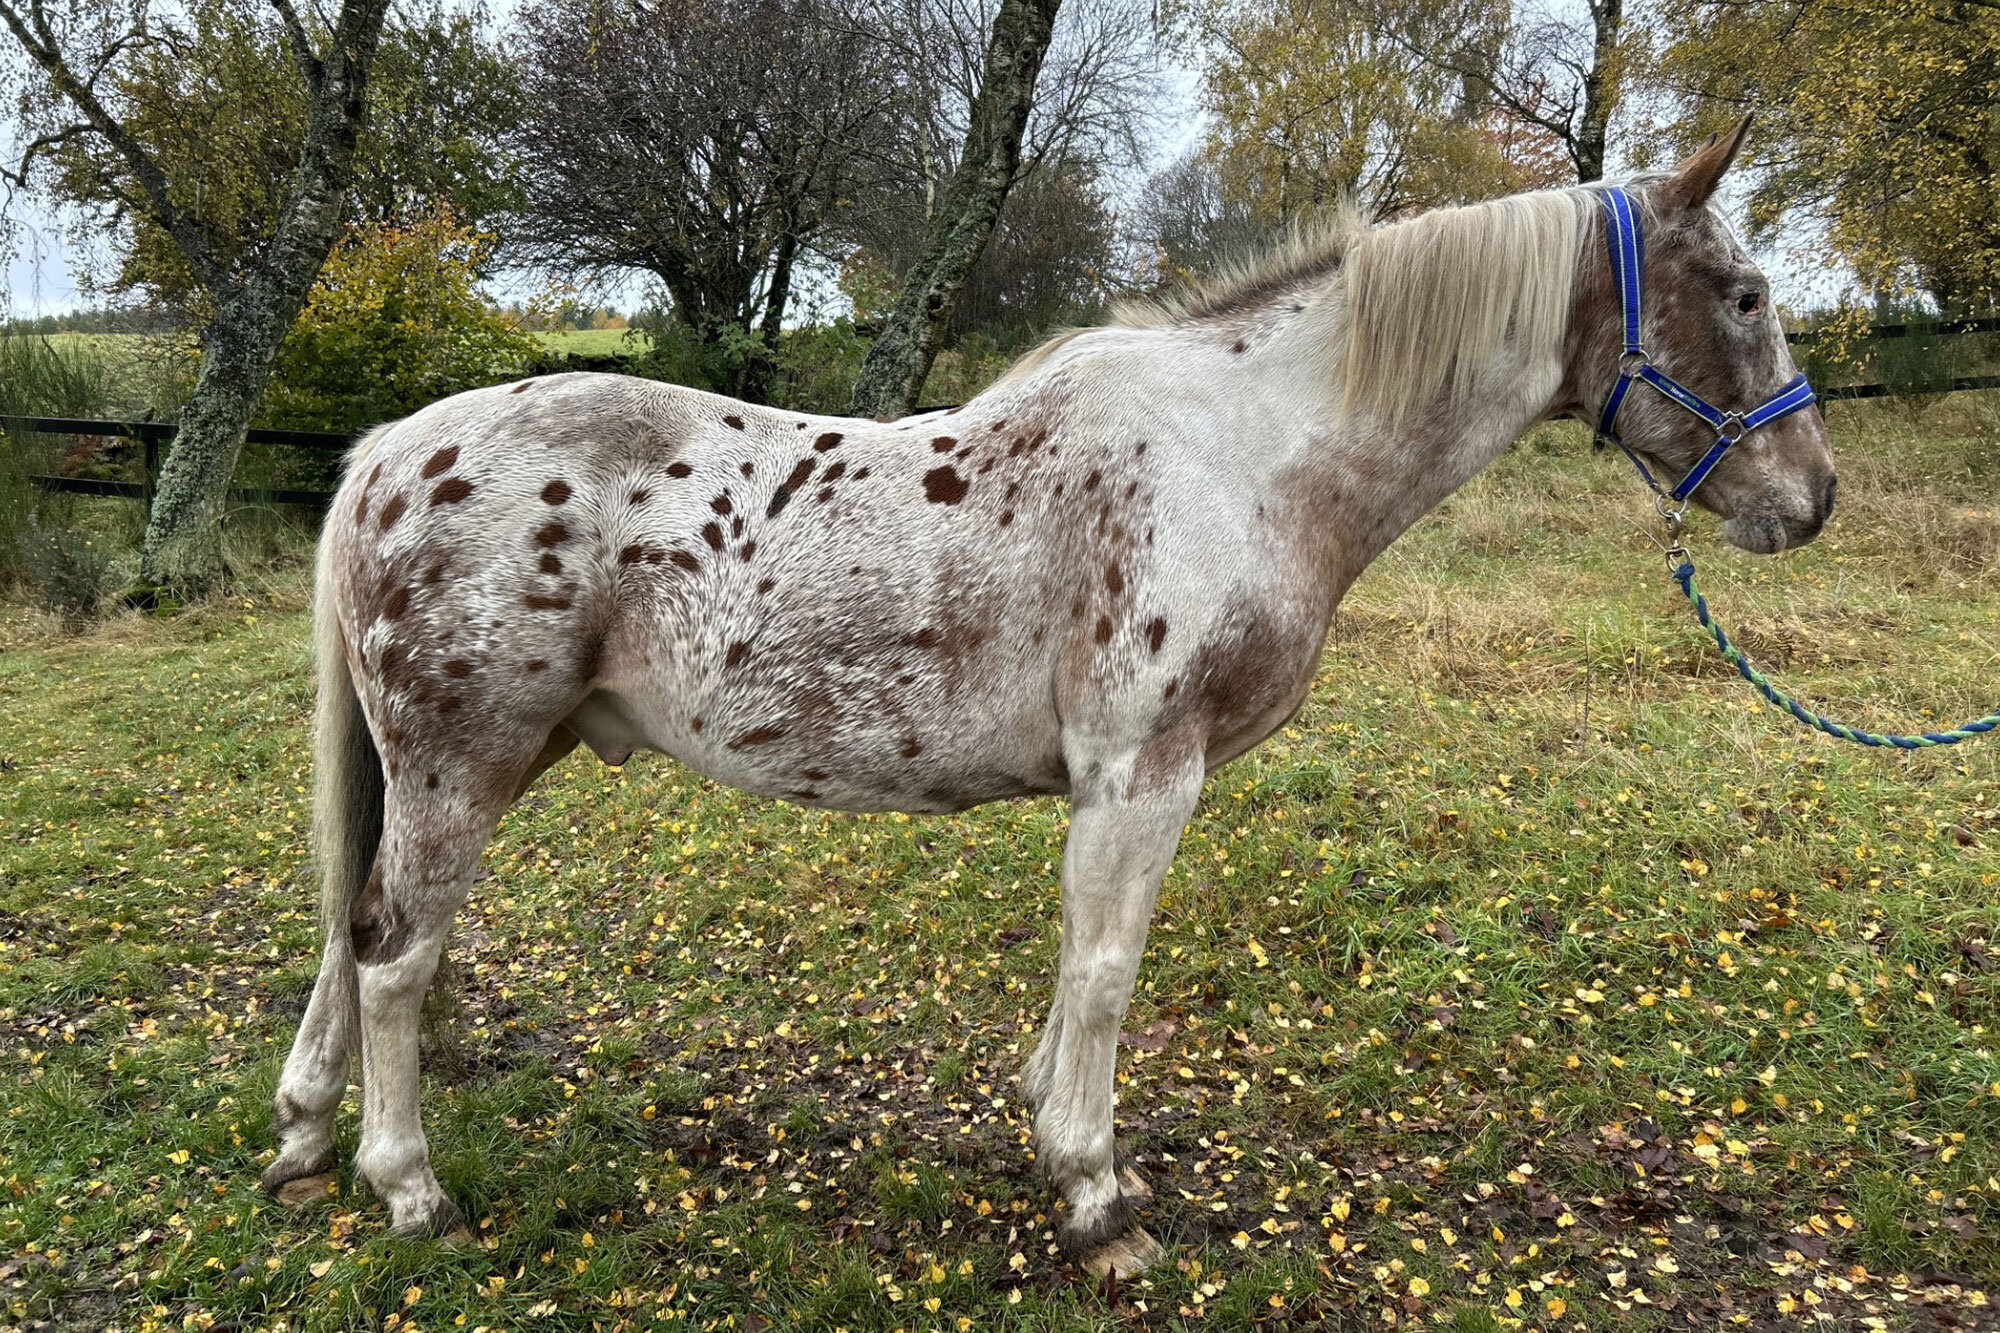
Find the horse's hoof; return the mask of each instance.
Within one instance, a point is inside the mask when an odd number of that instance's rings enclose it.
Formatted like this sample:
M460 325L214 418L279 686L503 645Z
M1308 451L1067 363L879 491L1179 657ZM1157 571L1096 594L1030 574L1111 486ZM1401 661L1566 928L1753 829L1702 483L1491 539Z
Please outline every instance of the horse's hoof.
M1153 1202L1154 1193L1150 1185L1122 1155L1115 1163L1116 1177L1122 1194L1135 1205L1144 1205Z
M267 1171L264 1187L273 1194L279 1204L293 1210L308 1208L328 1201L337 1195L337 1179L331 1174L317 1174L305 1176L296 1176L274 1183L269 1180L270 1172Z
M1109 1276L1121 1281L1133 1278L1163 1257L1165 1250L1147 1231L1135 1224L1119 1235L1080 1258L1079 1263L1096 1278Z
M436 1239L451 1244L461 1243L461 1239L470 1240L470 1234L460 1210L447 1196L439 1195L435 1202L411 1217L397 1221L392 1228L397 1235L410 1238Z

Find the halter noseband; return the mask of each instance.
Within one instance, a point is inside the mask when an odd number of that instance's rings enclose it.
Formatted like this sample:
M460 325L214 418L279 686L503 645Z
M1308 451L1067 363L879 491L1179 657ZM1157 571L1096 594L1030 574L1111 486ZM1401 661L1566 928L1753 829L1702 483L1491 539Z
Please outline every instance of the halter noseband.
M1632 200L1625 190L1614 186L1600 193L1606 213L1611 265L1623 309L1623 349L1619 362L1619 377L1606 400L1596 428L1598 439L1616 444L1631 459L1644 482L1655 492L1663 513L1677 519L1689 498L1730 449L1753 430L1801 409L1817 400L1802 372L1776 394L1746 413L1723 412L1657 369L1641 344L1641 296L1644 256L1643 239ZM1662 487L1641 459L1613 429L1621 407L1634 381L1643 382L1702 419L1716 431L1715 442L1671 491Z

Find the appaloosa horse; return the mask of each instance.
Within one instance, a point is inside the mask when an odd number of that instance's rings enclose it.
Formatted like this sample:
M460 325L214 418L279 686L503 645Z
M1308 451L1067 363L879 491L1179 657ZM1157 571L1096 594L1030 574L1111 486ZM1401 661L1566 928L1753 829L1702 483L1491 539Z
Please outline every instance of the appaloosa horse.
M1159 1252L1133 1214L1145 1186L1113 1153L1114 1052L1160 882L1208 772L1263 740L1302 704L1343 591L1392 540L1541 419L1594 415L1619 376L1620 319L1597 188L1522 195L1379 227L1340 224L1198 294L1054 340L965 407L886 424L799 415L637 379L576 373L461 394L375 432L357 447L325 528L318 562L318 813L324 913L323 967L275 1097L282 1151L263 1176L270 1188L329 1168L335 1113L358 1045L364 1090L357 1167L406 1233L449 1233L461 1219L433 1176L419 1119L417 1016L450 922L503 810L579 740L612 765L645 746L750 792L835 809L941 812L1019 796L1066 792L1073 816L1063 863L1060 974L1044 1033L1021 1078L1035 1109L1037 1157L1066 1200L1060 1240L1094 1270L1130 1273ZM1741 125L1675 169L1628 186L1649 246L1645 339L1654 356L1713 403L1750 405L1795 374L1761 276L1707 202L1743 137ZM1769 553L1811 539L1832 506L1832 461L1817 412L1800 412L1742 441L1700 492L1737 546ZM1621 419L1626 443L1669 471L1700 457L1715 433L1659 395L1632 394Z

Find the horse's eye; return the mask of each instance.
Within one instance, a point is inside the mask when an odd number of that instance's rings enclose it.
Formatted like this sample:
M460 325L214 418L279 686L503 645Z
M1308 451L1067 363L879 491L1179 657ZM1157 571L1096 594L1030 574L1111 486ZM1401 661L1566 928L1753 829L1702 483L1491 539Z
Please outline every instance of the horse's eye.
M1736 301L1736 307L1740 314L1746 317L1753 317L1759 314L1762 308L1762 293L1755 291L1749 291L1740 295Z

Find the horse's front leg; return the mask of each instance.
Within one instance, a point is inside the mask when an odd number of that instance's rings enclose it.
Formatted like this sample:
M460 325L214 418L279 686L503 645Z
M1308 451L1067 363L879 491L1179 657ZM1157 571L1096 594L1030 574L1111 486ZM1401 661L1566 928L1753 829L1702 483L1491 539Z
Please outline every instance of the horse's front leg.
M1204 771L1198 751L1180 755L1147 749L1116 756L1071 755L1074 803L1062 874L1063 932L1058 988L1048 1027L1023 1079L1037 1105L1036 1156L1068 1204L1057 1236L1065 1252L1095 1272L1129 1276L1159 1256L1160 1248L1135 1220L1135 1190L1122 1186L1113 1143L1113 1093L1117 1039L1130 999L1158 888L1200 791Z

